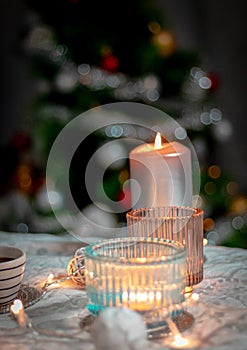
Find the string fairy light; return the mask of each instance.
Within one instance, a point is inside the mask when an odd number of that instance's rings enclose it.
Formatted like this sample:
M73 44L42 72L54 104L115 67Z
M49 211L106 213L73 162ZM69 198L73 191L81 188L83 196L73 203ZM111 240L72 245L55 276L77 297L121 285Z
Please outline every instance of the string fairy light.
M17 321L19 326L22 328L30 328L32 327L31 320L26 313L25 313L23 304L21 300L16 298L10 308L10 310L15 317Z
M69 280L71 280L78 285L83 288L85 287L84 272L83 274L84 266L84 255L83 248L79 248L76 252L74 256L70 261L67 267L67 274L60 275L56 276L52 273L49 274L44 283L41 284L41 292L39 296L38 300L45 296L48 291L53 287L59 287L63 283ZM33 325L32 321L25 311L23 302L19 299L15 299L11 305L9 309L15 319L17 323L20 328L25 328L30 331L35 335L49 335L63 337L68 336L62 331L53 330L41 328L41 329ZM81 328L79 330L70 335L76 335L81 332ZM80 275L80 281L78 280Z
M80 253L76 251L77 258L74 256L69 263L67 269L67 275L58 276L54 276L54 274L50 273L41 288L41 294L39 299L44 296L52 287L59 287L63 283L69 280L73 280L75 283L75 278L78 279L78 274L82 277L84 267L81 263L84 259L83 249L80 249ZM15 299L10 307L10 310L20 328L25 328L30 331L31 331L34 336L41 335L48 335L62 337L67 337L68 335L62 331L40 328L34 326L31 319L25 311L23 303L20 299ZM70 336L76 335L82 332L80 327L78 330L70 334ZM80 287L85 287L84 278L82 278L80 282ZM87 317L89 312L84 315ZM77 259L80 261L79 266Z

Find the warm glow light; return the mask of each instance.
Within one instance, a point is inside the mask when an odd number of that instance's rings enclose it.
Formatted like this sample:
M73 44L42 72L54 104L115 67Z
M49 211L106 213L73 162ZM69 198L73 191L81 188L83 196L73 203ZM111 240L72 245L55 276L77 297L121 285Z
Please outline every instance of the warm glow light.
M148 302L147 301L148 299L147 294L148 293L137 293L137 294L136 298L138 303Z
M12 312L16 319L16 322L17 320L19 326L23 328L27 327L31 324L30 323L28 316L25 314L24 310L24 307L22 301L18 299L16 299L10 307L10 311Z
M129 294L129 298L130 302L135 302L136 298L136 293L132 292Z
M208 243L208 241L205 237L203 240L203 246L206 246Z
M46 284L48 284L52 283L54 276L52 273L48 275L47 279Z
M162 148L161 136L160 132L157 132L155 140L154 147L155 149L159 149Z
M199 299L199 294L195 293L192 293L191 298L193 301L198 301Z
M128 299L128 293L129 292L125 291L122 293L122 297L123 301L127 301Z
M148 22L148 27L150 31L154 34L158 34L160 32L161 28L159 23L154 21L149 23Z
M193 289L193 287L191 286L186 286L184 292L184 294L185 298L189 298L191 296Z
M125 291L122 294L122 298L125 302L129 300L131 302L136 302L134 301L141 302L151 302L158 301L160 302L162 297L162 293L158 291L156 293L152 292L146 293L148 292L136 292L138 293L133 292L127 293L129 292Z
M122 296L122 302L123 304L127 304L130 309L142 311L144 310L151 309L155 306L156 307L161 305L162 297L162 293L158 291L156 292L151 291L149 292L131 292L123 291Z
M215 225L215 223L213 219L209 217L210 218L205 218L203 222L203 224L204 230L209 231L213 229Z
M196 347L200 344L199 340L194 338L195 337L186 338L182 337L180 333L176 334L172 337L172 338L165 340L165 345L166 343L169 347L170 350L170 348L183 349L191 349Z
M23 309L23 305L21 300L17 299L15 300L14 301L10 308L12 312L16 315L18 315Z
M150 291L148 295L149 300L151 303L154 302L155 297L155 293L152 291Z
M213 165L209 167L208 170L208 174L211 178L216 179L220 177L221 173L221 169L217 166L215 165Z
M187 345L188 345L189 341L188 339L184 338L179 334L177 335L175 335L175 339L173 343L174 346L179 348L180 347L182 348L183 347Z

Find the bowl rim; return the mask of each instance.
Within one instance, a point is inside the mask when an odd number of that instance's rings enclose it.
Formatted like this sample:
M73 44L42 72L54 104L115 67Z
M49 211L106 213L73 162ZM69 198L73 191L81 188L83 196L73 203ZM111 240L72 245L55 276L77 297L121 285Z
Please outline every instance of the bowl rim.
M175 262L179 259L184 259L186 265L187 248L182 244L178 242L162 238L152 237L135 237L132 236L128 237L116 238L108 239L104 239L88 246L84 248L85 260L90 259L112 264L125 265L145 265L145 266L153 264L161 265L173 261ZM166 245L175 250L167 255L155 257L141 258L135 258L117 257L107 256L103 254L97 254L96 249L106 245L115 244L113 243L132 244L144 243L159 244Z
M26 253L20 248L14 246L6 245L1 245L0 243L0 256L9 257L13 258L12 260L3 262L0 262L0 272L7 269L13 268L13 269L25 264L26 262ZM11 253L7 253L8 252L9 252L12 251L12 255ZM5 254L4 251L8 251Z

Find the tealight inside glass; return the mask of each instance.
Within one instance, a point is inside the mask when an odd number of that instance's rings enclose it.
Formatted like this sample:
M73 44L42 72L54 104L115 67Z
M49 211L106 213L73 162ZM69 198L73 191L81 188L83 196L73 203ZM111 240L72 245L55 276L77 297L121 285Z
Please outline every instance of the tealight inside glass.
M95 315L105 308L114 306L127 307L138 312L142 315L147 328L158 326L165 322L165 318L177 316L182 309L182 304L184 300L184 290L186 283L186 249L181 243L159 238L131 237L123 237L125 238L108 239L85 248L85 277L88 302L87 306L90 311Z
M129 211L126 216L127 220L128 236L157 237L170 240L177 241L186 246L187 250L187 273L186 284L188 288L199 283L203 278L203 264L204 260L203 253L203 217L204 213L201 209L188 207L170 206L172 207L137 208L139 209Z

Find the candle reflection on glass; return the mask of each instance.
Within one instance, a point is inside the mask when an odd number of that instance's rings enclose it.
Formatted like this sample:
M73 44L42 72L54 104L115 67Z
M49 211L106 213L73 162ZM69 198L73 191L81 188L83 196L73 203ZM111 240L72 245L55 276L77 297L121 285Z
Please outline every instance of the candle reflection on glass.
M167 306L164 304L167 304L164 299L164 295L163 298L162 298L162 293L158 291L156 292L151 291L147 292L130 292L124 291L122 294L122 305L130 308L136 311L143 311L152 310L152 308L157 307L159 308L162 307L162 299L163 299L163 306Z

